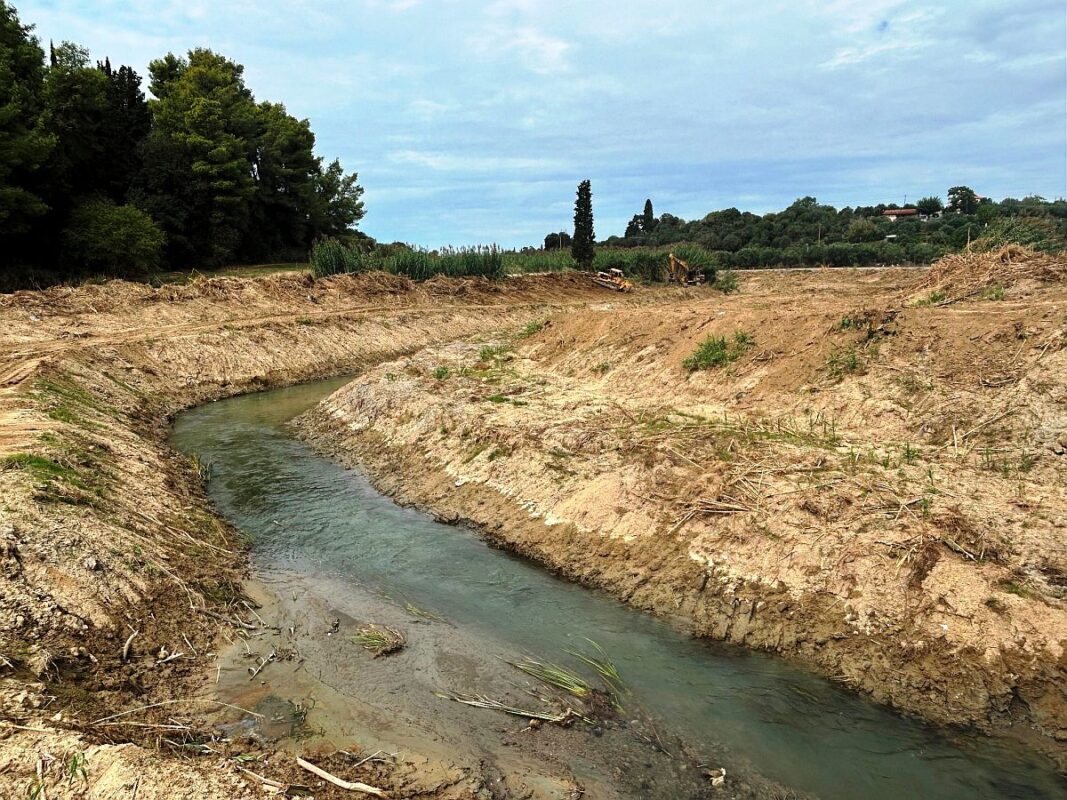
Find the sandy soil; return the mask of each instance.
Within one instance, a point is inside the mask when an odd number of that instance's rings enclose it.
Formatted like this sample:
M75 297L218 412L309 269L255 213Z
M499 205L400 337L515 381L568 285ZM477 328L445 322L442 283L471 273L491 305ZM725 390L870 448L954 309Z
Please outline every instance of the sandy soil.
M207 736L216 710L198 691L215 671L220 630L242 630L250 616L243 591L244 543L211 512L196 466L165 447L166 420L178 409L224 396L336 374L367 371L315 419L318 442L367 465L391 493L435 508L444 518L476 520L501 542L575 578L608 588L638 606L687 618L698 632L796 656L885 701L939 720L1032 725L1049 743L1065 736L1063 656L1065 373L1063 285L1015 267L1002 292L970 295L969 280L910 272L768 273L745 277L738 297L678 288L610 295L575 276L421 284L380 276L312 281L304 276L206 280L157 290L121 283L0 296L0 797L25 797L43 785L48 797L260 796L264 785L240 767L282 783L308 783L319 796L345 796L297 767L288 752L258 751L252 764ZM457 772L434 754L408 753L391 771L328 751L313 760L349 780L377 781L398 796L493 797L493 773ZM680 363L709 332L729 337L743 327L755 340L729 367L688 374ZM456 343L474 336L496 337L503 350ZM915 306L944 284L946 299Z
M418 286L386 275L313 281L305 276L283 275L255 280L215 279L157 289L121 283L0 296L0 754L0 797L24 797L43 786L48 797L258 796L264 790L222 747L200 747L215 707L195 694L213 670L220 628L240 628L250 611L243 605L244 545L210 510L196 466L165 445L166 421L179 408L231 394L351 372L438 342L516 326L566 304L599 302L604 294L574 276L517 279L504 285L477 281L432 281ZM433 763L416 755L396 768L404 786L419 785L421 796L492 797L480 775L433 782ZM343 795L297 767L290 756L264 754L253 770L278 781L309 783L319 796ZM316 754L322 764L356 780L353 764L337 754ZM417 764L420 782L409 779Z
M1012 730L1063 761L1067 736L1067 538L1067 262L1015 250L995 254L958 256L929 271L768 273L746 276L736 297L701 289L649 309L614 304L562 311L486 344L442 344L377 367L331 397L305 420L305 433L318 447L348 462L364 464L381 489L448 519L473 520L496 541L580 581L605 588L639 607L685 618L697 633L793 656L874 698L937 722ZM724 337L729 363L689 372L682 364L708 336Z

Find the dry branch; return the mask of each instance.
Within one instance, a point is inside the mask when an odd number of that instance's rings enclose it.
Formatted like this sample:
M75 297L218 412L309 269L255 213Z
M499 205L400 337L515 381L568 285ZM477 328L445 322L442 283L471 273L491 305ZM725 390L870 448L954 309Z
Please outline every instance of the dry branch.
M332 784L348 791L356 791L379 797L384 797L386 796L381 789L359 782L349 782L335 776L297 756L296 761L299 766Z

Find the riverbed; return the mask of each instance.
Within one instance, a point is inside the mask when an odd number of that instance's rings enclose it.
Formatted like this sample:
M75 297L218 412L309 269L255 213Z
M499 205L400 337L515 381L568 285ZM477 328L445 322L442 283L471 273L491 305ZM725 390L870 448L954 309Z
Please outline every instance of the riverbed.
M707 774L724 767L732 796L771 796L783 790L821 798L1053 798L1067 793L1051 765L1017 746L966 732L943 732L877 706L773 657L694 639L671 621L652 618L597 592L563 581L514 556L487 546L474 530L441 524L415 509L402 508L377 492L361 474L338 466L293 437L286 423L345 382L336 380L240 397L196 408L176 420L172 443L209 466L209 492L220 513L250 537L259 613L279 630L269 647L285 654L250 681L251 648L269 652L266 642L236 643L220 662L218 692L245 702L294 704L303 727L268 731L273 736L316 736L340 746L349 739L395 749L411 748L461 764L491 761L502 775L517 774L533 796L566 796L578 784L592 797L687 797L713 793ZM618 668L627 688L617 719L524 731L526 720L457 703L439 695L472 693L540 704L530 680L506 663L530 656L580 670L583 664L565 651L593 652L591 639ZM365 621L402 629L409 645L396 655L375 659L346 639Z

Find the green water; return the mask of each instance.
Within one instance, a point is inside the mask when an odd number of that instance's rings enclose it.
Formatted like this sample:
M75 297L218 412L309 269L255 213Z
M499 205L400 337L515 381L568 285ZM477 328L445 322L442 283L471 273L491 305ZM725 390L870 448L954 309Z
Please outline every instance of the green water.
M210 493L220 512L254 539L253 560L259 571L283 570L329 577L336 585L378 586L443 615L485 642L487 656L533 653L553 656L583 637L594 638L618 665L637 702L687 741L693 750L720 745L764 776L796 790L829 799L898 800L902 798L1065 798L1067 785L1049 763L1018 748L966 734L939 731L881 708L773 657L693 639L664 622L631 609L603 595L560 580L533 565L485 545L473 532L435 522L420 512L400 507L375 491L363 477L315 454L286 430L283 424L344 383L336 380L236 398L196 408L180 416L174 425L173 446L211 464Z

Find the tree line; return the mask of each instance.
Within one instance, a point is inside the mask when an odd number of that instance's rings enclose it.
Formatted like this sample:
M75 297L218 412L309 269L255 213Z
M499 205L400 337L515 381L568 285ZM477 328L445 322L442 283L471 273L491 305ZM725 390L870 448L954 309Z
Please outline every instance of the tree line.
M31 26L22 23L14 6L0 0L0 286L53 281L89 274L136 276L164 267L212 267L233 263L302 260L317 237L350 235L364 212L356 173L346 174L338 160L327 163L314 152L315 138L308 121L295 118L280 103L258 102L245 84L242 66L208 49L194 49L182 58L171 53L150 63L147 100L139 73L125 65L114 68L108 59L93 64L86 49L68 42L49 47L47 57Z
M1049 250L1062 249L1067 243L1067 200L1048 201L1040 197L995 201L979 197L970 187L956 186L948 190L948 203L933 195L907 205L884 204L836 209L811 197L800 198L782 212L759 215L732 208L713 212L690 222L668 213L655 216L651 200L647 200L642 213L633 215L623 236L611 236L601 244L611 247L664 247L683 242L693 243L715 253L720 266L741 267L816 264L840 266L908 261L925 264L980 238L988 242L1018 242ZM915 213L891 219L883 212L911 208Z

